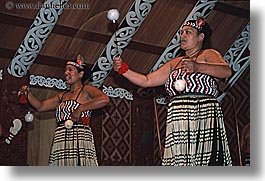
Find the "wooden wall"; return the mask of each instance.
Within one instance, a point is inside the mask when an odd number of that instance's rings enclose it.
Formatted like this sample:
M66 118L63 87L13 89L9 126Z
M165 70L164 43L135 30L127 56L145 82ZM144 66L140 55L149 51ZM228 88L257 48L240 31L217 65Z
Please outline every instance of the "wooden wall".
M30 124L28 132L28 151L27 153L28 157L27 161L29 166L47 166L48 164L49 156L53 137L55 128L56 128L56 122L55 118L53 118L45 120L41 120L37 114L35 114L34 121Z
M18 96L17 92L18 92L20 86L27 83L28 77L20 78L15 78L9 75L5 69L2 69L2 79L0 82L0 124L1 130L0 141L0 165L27 165L27 151L28 123L25 122L26 107L20 105L18 101ZM20 119L21 127L13 123L14 119ZM18 131L13 132L14 129Z
M232 88L226 96L221 103L224 115L227 134L228 136L229 145L233 163L233 165L238 165L236 166L244 165L243 157L245 153L240 147L245 145L243 141L248 141L241 138L245 136L243 132L244 128L251 123L250 116L250 66L244 72L240 78ZM246 145L248 148L244 148L250 150L250 145ZM241 154L241 159L239 158Z

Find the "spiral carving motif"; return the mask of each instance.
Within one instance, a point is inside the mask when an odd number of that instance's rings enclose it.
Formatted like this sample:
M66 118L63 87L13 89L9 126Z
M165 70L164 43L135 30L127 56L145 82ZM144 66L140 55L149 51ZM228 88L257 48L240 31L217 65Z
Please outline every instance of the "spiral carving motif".
M63 11L63 7L69 0L60 0L62 1L54 0L46 0L44 3L44 7L40 9L39 13L35 18L32 24L23 41L17 51L8 68L7 67L8 73L16 77L21 77L25 76L30 68L41 49L46 40L54 27L60 15ZM43 8L46 7L61 7L56 9L54 8Z
M35 85L51 88L56 87L58 89L65 90L67 88L66 84L63 80L54 78L49 78L51 77L46 78L42 76L34 75L30 75L30 85Z
M133 94L130 92L124 89L120 88L115 88L115 89L112 87L111 86L107 87L103 85L103 91L107 96L112 97L118 97L122 99L124 98L128 100L133 100Z
M250 39L250 24L249 22L240 35L227 52L224 56L224 58L229 64L233 72L232 76L228 79L223 80L220 84L220 91L221 91L220 95L217 100L220 102L224 97L227 93L228 89L232 87L236 82L244 71L250 64L250 55L245 53L247 49L247 51L249 51Z
M112 69L113 59L118 56L122 54L124 48L128 45L132 38L134 34L135 34L149 12L150 12L153 5L156 1L157 0L136 0L126 15L124 22L121 22L120 25L121 25L114 34L104 50L100 57L94 65L92 69L93 75L93 80L92 84L97 87L100 87L103 83L105 79L108 75Z

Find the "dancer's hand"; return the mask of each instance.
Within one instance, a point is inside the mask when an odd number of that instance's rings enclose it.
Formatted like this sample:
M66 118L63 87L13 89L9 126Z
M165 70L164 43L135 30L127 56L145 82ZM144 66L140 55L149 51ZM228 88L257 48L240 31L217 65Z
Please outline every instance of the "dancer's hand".
M122 59L120 57L116 57L114 60L113 67L114 71L118 72L122 65Z
M18 97L23 94L27 96L29 91L29 86L25 85L24 85L20 87L18 93Z
M187 72L189 74L197 71L197 69L198 63L191 59L183 59L182 62L182 66L183 66L182 70Z

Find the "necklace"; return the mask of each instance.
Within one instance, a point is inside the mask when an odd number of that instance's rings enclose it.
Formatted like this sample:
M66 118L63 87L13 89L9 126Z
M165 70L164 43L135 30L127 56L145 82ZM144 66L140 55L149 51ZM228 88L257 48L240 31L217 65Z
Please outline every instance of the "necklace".
M187 80L182 79L178 79L174 82L174 86L177 91L180 92L185 90L187 82L185 81ZM197 58L200 53L202 49L198 49L200 50L197 50L190 55L191 56L183 57L183 59L188 58L192 58L192 56L194 56L197 52L198 54L196 55L195 62L197 61ZM178 65L181 61L177 64Z
M202 49L199 49L192 53L191 56L184 56L181 61L180 61L175 65L174 70L182 62L183 59L187 59L190 58L195 55L195 54L198 53L197 56L196 55L195 62L196 62L198 55L199 55ZM199 52L199 53L198 53Z
M67 91L70 93L74 93L81 87L78 87L72 90Z
M198 56L201 50L202 49L199 49L197 50L190 55L188 57L186 54L185 58L190 58L193 57L197 52L198 54L197 53L196 59L197 57ZM198 52L199 52L199 53L198 53Z

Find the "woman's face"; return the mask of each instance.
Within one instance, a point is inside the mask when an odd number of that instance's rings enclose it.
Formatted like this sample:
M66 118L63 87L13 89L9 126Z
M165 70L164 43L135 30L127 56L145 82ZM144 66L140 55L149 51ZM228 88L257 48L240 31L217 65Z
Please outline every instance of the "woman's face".
M183 26L183 27L180 33L180 43L181 49L186 50L184 51L190 50L196 48L198 48L199 45L200 47L202 42L201 38L198 33L197 29L193 28L189 26Z
M80 72L78 72L77 68L75 66L71 65L66 65L65 72L64 71L65 79L67 84L72 84L78 81L81 81L82 75L82 73Z

